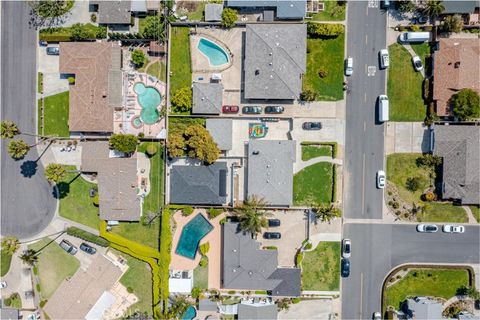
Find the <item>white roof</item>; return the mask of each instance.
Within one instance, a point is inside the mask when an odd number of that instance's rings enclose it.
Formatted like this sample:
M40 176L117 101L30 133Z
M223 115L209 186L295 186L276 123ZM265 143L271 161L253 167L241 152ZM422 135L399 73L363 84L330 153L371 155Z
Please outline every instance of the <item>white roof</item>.
M169 281L169 291L172 293L191 293L191 291L193 287L193 278L188 279L184 279L170 278Z
M100 297L95 304L90 310L85 317L86 320L93 320L102 319L103 317L104 312L110 308L115 302L115 298L113 294L108 291L104 291L104 292Z

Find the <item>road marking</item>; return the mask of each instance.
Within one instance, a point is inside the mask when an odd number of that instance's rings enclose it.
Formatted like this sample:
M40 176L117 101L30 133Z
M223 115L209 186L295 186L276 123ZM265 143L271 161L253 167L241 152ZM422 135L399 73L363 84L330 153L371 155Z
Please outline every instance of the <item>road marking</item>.
M363 313L363 273L361 273L360 276L360 310L359 319L362 319Z
M368 44L368 35L366 35L366 38L365 43Z
M365 66L365 73L367 73L368 67L366 63Z
M368 4L367 8L377 8L379 4L378 1L379 0L368 0Z
M366 14L368 17L368 5L366 8Z
M364 121L364 131L366 131L366 121ZM366 99L366 96L365 97Z
M364 102L366 102L367 98L367 94L365 91L364 98Z
M376 66L368 66L367 69L367 75L370 77L375 75L376 71Z
M362 172L362 216L364 213L364 207L365 189L365 153L363 153L363 157Z

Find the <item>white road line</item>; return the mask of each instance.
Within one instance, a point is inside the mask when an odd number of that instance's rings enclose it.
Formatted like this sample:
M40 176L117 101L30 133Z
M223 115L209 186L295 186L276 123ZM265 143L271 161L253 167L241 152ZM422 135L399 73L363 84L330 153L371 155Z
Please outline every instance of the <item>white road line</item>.
M366 35L365 43L368 44L368 35Z
M366 130L366 121L364 121L364 133Z
M364 98L364 102L366 102L367 98L367 94L365 91Z
M362 319L363 317L363 273L361 273L360 276L360 310L359 319Z
M362 174L362 212L361 210L362 215L364 214L365 190L365 153L363 153Z

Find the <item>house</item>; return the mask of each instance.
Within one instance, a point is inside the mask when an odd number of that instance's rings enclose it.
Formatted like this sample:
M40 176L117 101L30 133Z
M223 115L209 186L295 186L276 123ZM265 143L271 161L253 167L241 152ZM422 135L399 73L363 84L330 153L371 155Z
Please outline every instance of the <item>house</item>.
M239 223L227 222L223 226L223 239L222 243L223 247L221 283L224 289L243 290L264 290L271 291L272 296L283 296L294 297L300 295L301 288L301 272L299 268L278 268L278 254L277 250L264 250L260 249L260 244L253 238L251 233L247 232L243 232L239 230Z
M442 177L442 198L456 200L465 205L471 204L480 205L480 179L479 175L480 169L480 127L468 125L437 125L434 130L434 145L433 154L443 158Z
M208 2L205 6L205 21L208 22L217 22L222 21L223 4L209 3Z
M211 299L205 298L200 298L198 301L198 305L197 309L198 311L217 312L218 310L218 303L210 300Z
M59 70L65 76L74 76L75 83L70 85L69 96L69 117L68 121L70 132L79 133L104 134L113 132L113 118L114 108L121 108L123 96L122 87L122 74L121 70L122 58L120 46L112 42L60 42Z
M302 89L302 76L306 71L306 24L247 24L246 29L244 73L244 99L279 100L292 100L299 99Z
M193 100L192 113L197 114L220 114L222 109L223 95L223 85L220 83L197 83L193 83L192 89L193 93Z
M16 320L20 319L20 314L19 309L10 308L6 308L0 305L0 319L5 320Z
M219 161L208 166L204 165L172 165L170 172L170 203L179 204L202 205L222 205L226 203L227 197L227 180L228 170L226 162Z
M98 185L99 205L100 219L104 220L121 221L139 221L141 213L141 198L137 192L138 183L137 170L137 157L135 153L129 157L122 157L113 150L109 150L109 145L107 141L98 141L96 142L88 142L82 143L82 158L81 171L87 173L96 173L97 177Z
M160 7L160 1L150 0L131 0L131 9L130 9L133 14L143 16L141 15L151 14L155 14L159 11Z
M158 41L150 41L149 45L148 54L152 56L159 56L165 54L167 49L163 43L159 43Z
M480 93L480 39L476 38L463 39L453 38L442 39L439 42L439 50L435 53L434 64L433 99L436 103L437 114L442 117L446 117L453 116L453 112L449 104L449 100L453 94L464 88L470 88Z
M242 301L238 306L238 320L251 320L255 319L262 320L272 320L277 319L278 312L276 304L271 302L272 301L262 303L258 301L254 301L253 303L250 303Z
M131 20L131 15L132 1L128 0L113 0L109 1L99 0L90 0L89 4L92 11L97 12L97 21L99 25L104 25L111 29L115 31L129 31Z
M252 13L261 12L264 16L263 20L270 21L275 18L279 20L301 20L305 17L306 11L306 0L226 0L226 6L238 9L240 14L245 13ZM264 17L270 17L268 19Z
M293 201L293 164L296 159L296 142L291 140L250 140L248 144L248 170L247 193L249 197L254 196L264 199L268 205L275 206L291 206Z
M233 129L233 123L232 119L208 118L206 121L206 128L221 151L227 151L232 150L233 140L233 135L232 137Z
M412 299L407 299L403 306L403 311L407 318L408 319L412 319L433 320L442 319L442 303L434 300L427 297L416 297Z

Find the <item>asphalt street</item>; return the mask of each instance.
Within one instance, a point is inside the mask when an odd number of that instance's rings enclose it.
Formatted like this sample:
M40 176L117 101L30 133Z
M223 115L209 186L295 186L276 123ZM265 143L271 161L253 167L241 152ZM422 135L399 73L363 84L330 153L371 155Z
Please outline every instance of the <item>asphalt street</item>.
M350 277L342 279L342 319L371 319L374 312L381 310L381 291L384 279L393 268L406 263L434 263L455 264L480 263L479 245L480 241L480 226L466 226L465 234L447 234L440 231L436 233L420 233L416 231L416 224L356 224L346 223L344 227L344 237L352 240L351 270Z
M353 75L347 78L351 94L347 94L346 111L345 180L344 199L344 210L346 218L363 219L381 219L383 192L376 188L376 172L384 167L384 125L377 122L376 101L378 96L385 93L386 71L379 68L378 51L386 47L386 13L378 7L378 1L376 2L377 7L369 8L369 3L375 3L371 1L350 1L348 7L347 56L353 57L354 70Z
M36 109L35 97L36 87L36 31L28 26L30 9L25 1L4 1L1 5L1 51L0 94L1 116L2 120L12 120L17 124L20 130L26 133L36 133ZM42 231L51 221L55 211L56 201L52 193L52 188L45 179L42 165L39 160L39 155L34 147L23 160L14 161L7 153L8 140L1 140L1 236L13 235L21 239L33 236ZM33 136L22 135L21 138L31 145L36 144Z

